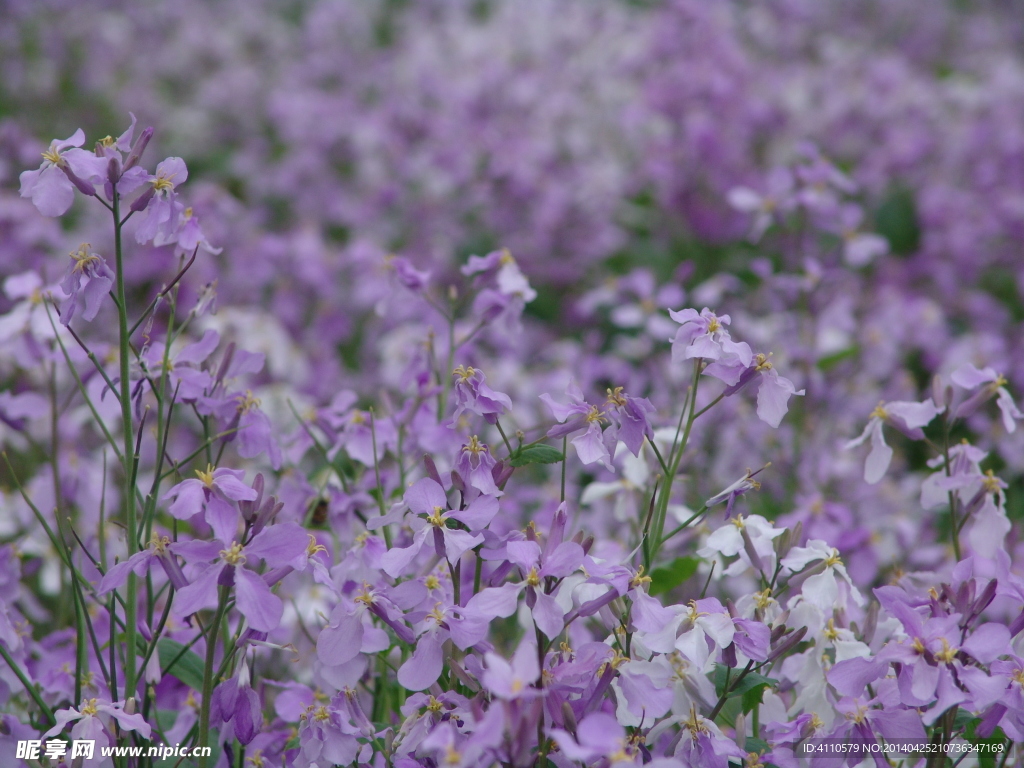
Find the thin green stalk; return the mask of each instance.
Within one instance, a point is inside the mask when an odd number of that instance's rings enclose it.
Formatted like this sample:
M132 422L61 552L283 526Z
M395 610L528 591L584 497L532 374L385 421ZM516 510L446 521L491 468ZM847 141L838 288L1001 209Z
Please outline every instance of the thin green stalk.
M122 231L119 195L115 190L111 206L114 223L116 280L119 338L119 390L122 420L123 442L123 468L125 476L124 498L126 518L126 535L129 558L139 551L134 488L132 482L134 474L134 444L129 363L130 356L126 292L123 264ZM137 633L137 576L129 571L126 589L125 621L126 639L124 700L134 697L137 683L137 675L135 653Z
M951 535L955 558L958 563L961 559L961 551L959 539L959 533L962 526L958 524L956 509L956 499L953 491L948 491L948 499L950 507ZM944 412L942 419L944 437L943 442L944 470L947 477L951 476L951 470L949 450L949 440L950 424Z
M514 451L508 438L501 425L499 420L496 419L495 425L501 437L510 456L514 453Z
M378 494L378 502L381 516L386 516L386 511L385 498L383 485L381 479L377 446L375 426L375 413L373 408L369 408L372 446L374 454L374 467L376 486ZM382 528L386 546L390 549L391 545L391 537L389 526L385 525Z
M220 630L221 621L224 615L228 600L229 588L222 585L219 589L219 598L216 616L210 626L207 641L206 656L204 668L203 686L199 722L198 747L204 748L208 745L209 737L210 706L214 683L214 666L217 641ZM199 762L199 768L207 768L209 760L207 756L201 756Z
M681 437L677 434L677 444L674 444L669 459L669 468L658 499L651 538L653 544L650 555L652 567L664 539L664 529L668 506L671 496L673 483L680 463L686 449L693 424L696 417L695 405L701 370L701 360L694 360L694 372L687 402L684 406L684 413L687 414ZM684 423L681 412L680 424Z
M52 712L47 704L42 699L38 691L31 682L27 679L19 666L13 659L2 645L0 645L0 654L10 668L15 674L40 709L50 725L57 723Z
M695 521L707 512L707 507L705 504L695 513L689 518L663 537L658 543L659 548L666 541L687 528Z
M565 502L566 475L567 453L567 436L563 437L562 452L563 457L561 471L560 496L560 502Z

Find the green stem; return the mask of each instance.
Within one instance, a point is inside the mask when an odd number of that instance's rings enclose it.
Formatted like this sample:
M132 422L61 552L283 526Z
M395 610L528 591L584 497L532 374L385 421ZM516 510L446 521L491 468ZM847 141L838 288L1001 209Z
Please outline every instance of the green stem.
M671 497L673 482L686 449L693 424L697 415L695 405L702 363L701 359L695 359L694 364L694 372L687 402L684 406L684 412L687 414L681 437L673 448L669 458L669 468L658 499L651 538L652 544L648 566L652 567L665 538L663 534L667 513L667 508ZM679 424L683 423L682 413Z
M959 533L962 525L958 525L956 509L956 499L953 491L948 491L948 498L950 507L951 535L955 558L958 563L961 559L961 551L959 539ZM947 477L951 476L951 470L949 450L949 439L950 425L945 413L943 415L943 429L944 437L943 444L944 470Z
M228 600L229 587L221 586L219 596L217 612L213 622L209 625L204 670L202 698L200 711L197 747L204 748L209 744L210 707L214 681L214 665L216 653L216 646L222 620ZM200 756L199 768L207 768L209 757Z
M38 691L35 687L25 676L18 665L13 659L2 645L0 645L0 654L17 677L45 716L49 724L54 725L56 721L50 708L42 699Z
M114 222L119 342L120 385L119 390L122 416L123 446L123 467L125 478L126 535L129 558L138 552L138 535L135 502L135 490L132 486L135 449L131 408L131 393L129 363L130 359L129 332L127 314L126 291L123 266L122 231L119 194L115 191L112 203L112 213ZM137 683L136 671L137 601L137 576L130 572L127 579L125 613L126 647L124 700L134 697Z

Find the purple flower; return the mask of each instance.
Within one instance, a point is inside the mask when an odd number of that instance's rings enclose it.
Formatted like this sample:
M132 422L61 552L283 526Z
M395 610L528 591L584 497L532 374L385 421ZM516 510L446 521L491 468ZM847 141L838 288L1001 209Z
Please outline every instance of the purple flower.
M446 496L443 488L431 478L422 478L407 490L403 498L410 511L415 515L423 515L418 520L421 526L409 547L391 549L381 559L381 568L395 579L402 575L431 535L433 545L438 556L447 558L449 562L455 563L465 551L483 542L483 536L448 527L445 523L450 519L464 524L471 530L482 530L496 513L498 508L497 500L493 496L481 495L464 510L449 510Z
M185 402L194 402L204 395L212 386L213 380L210 373L198 368L219 345L220 335L211 329L206 331L200 340L184 346L177 351L173 348L167 355L167 367L166 371L171 390L177 392L177 400ZM146 347L142 355L147 371L156 376L164 371L165 345L161 342L156 342Z
M125 584L130 571L141 577L152 566L155 559L162 566L174 589L180 589L188 585L188 581L182 572L174 553L177 545L167 536L162 536L154 533L147 548L110 567L101 580L96 593L101 596Z
M846 697L835 704L835 709L846 717L837 720L835 729L826 737L836 743L845 743L852 740L859 740L869 744L878 742L880 736L884 740L893 741L902 740L926 743L927 735L923 727L920 714L913 710L903 709L890 706L872 706L882 703L876 700L866 701L862 699ZM849 766L861 764L862 756L850 757L846 761ZM889 765L888 761L876 752L875 765ZM816 758L814 764L837 764L835 760L827 761Z
M150 738L151 728L140 713L129 714L124 711L122 702L111 702L107 699L91 698L82 701L79 709L69 708L55 711L56 724L41 737L46 739L62 733L69 723L76 723L71 731L72 739L97 741L102 745L113 743L111 734L114 732L113 723L123 730L135 731L145 739Z
M106 159L76 147L81 147L85 139L84 132L79 128L71 137L62 141L54 140L43 154L44 161L38 170L22 172L20 176L20 197L29 197L44 216L61 216L69 209L74 199L74 189L77 187L87 194L95 194L93 183L103 179L107 163Z
M628 740L625 730L616 720L614 716L604 712L595 712L582 720L577 726L575 739L563 729L552 729L551 735L558 745L561 753L571 760L589 763L600 758L608 758L609 765L634 764L640 756L638 745Z
M180 225L184 214L184 205L177 201L176 187L186 181L188 172L184 161L178 157L172 157L163 161L157 166L156 174L147 178L151 187L131 205L132 210L145 210L146 214L136 232L136 239L140 244L153 241L156 246L176 242Z
M325 765L348 765L354 761L359 753L360 743L357 738L360 734L360 730L352 724L344 711L333 700L329 705L315 704L309 706L307 710L301 717L299 728L299 752L294 759L294 768L314 768Z
M676 363L691 359L702 359L719 364L713 368L709 367L705 372L723 380L728 384L734 384L743 370L750 366L753 356L751 349L746 343L732 341L729 332L724 328L732 321L729 315L717 316L706 307L698 314L695 309L689 308L679 311L669 311L670 317L681 325L672 342L672 360Z
M251 687L248 663L243 660L239 665L238 674L230 677L218 686L213 692L211 698L211 721L222 723L220 736L225 742L235 737L240 743L249 745L261 729L263 724L262 708L259 696Z
M481 370L471 367L458 366L452 373L454 384L454 399L456 407L450 424L454 425L462 414L467 411L483 416L488 423L495 424L499 417L510 410L512 406L510 398L506 394L494 391L485 382L485 376Z
M485 494L497 497L502 495L494 480L493 469L497 463L486 444L480 443L478 437L474 435L467 444L463 445L454 466L455 471L474 488Z
M90 244L82 243L77 251L70 253L71 262L67 267L61 287L68 296L67 300L61 305L60 322L67 327L81 302L85 303L81 315L85 321L92 321L98 312L102 301L108 294L115 282L115 276L102 257L92 251Z
M954 414L954 418L966 418L994 395L997 399L997 404L1001 412L1004 427L1009 434L1016 430L1016 421L1024 418L1006 387L1007 380L990 367L980 370L969 364L965 364L956 370L951 376L952 383L969 390L978 390L976 393L959 405Z
M519 567L524 580L517 584L509 584L490 590L484 590L481 594L487 593L487 597L475 596L467 603L492 616L508 616L515 611L518 595L525 590L527 606L531 609L534 622L547 637L556 638L564 628L564 612L544 582L549 578L559 580L576 571L583 562L584 554L582 547L574 541L562 542L543 552L538 542L526 539L509 541L506 545L506 554L508 561Z
M563 437L586 428L585 433L570 440L577 450L579 458L585 465L599 463L611 469L611 456L603 438L601 423L607 420L602 410L586 402L575 380L571 379L566 390L570 403L566 405L558 403L547 393L540 395L540 399L546 403L559 424L547 431L547 437Z
M752 490L760 490L761 483L753 478L765 468L754 471L748 470L744 476L717 494L706 500L704 506L710 508L726 501L726 519L730 516L734 505L737 498Z
M508 701L541 695L541 691L532 686L541 675L537 646L525 639L519 645L510 663L495 653L485 654L486 667L481 680L485 688L498 698Z
M857 268L865 266L878 257L887 254L889 250L889 242L880 235L859 231L863 220L863 212L859 205L843 205L839 212L838 229L843 241L843 257L846 263L852 267Z
M760 419L774 428L778 428L782 419L788 411L788 401L792 395L803 396L806 390L797 391L792 381L780 376L769 359L770 355L759 353L753 358L749 367L742 372L737 382L725 390L725 395L729 396L737 392L753 380L756 374L760 374L757 402L757 414Z
M645 439L653 439L653 428L650 422L650 416L657 411L647 398L635 398L624 392L622 387L617 387L613 390L608 388L606 404L614 422L605 437L605 441L614 445L616 440L621 440L634 456L639 456Z
M762 194L747 187L736 187L728 192L727 197L729 204L738 211L754 214L748 237L749 241L756 242L761 238L777 216L785 213L793 208L795 202L793 198L794 182L791 171L785 168L776 168L769 172L765 179L766 192Z
M853 584L838 551L822 540L811 540L806 547L793 547L780 564L794 572L800 571L812 563L818 563L813 572L802 584L801 593L806 600L821 609L824 613L829 614L836 608L845 608L848 597L861 606L864 602L864 598Z
M225 468L214 468L210 465L205 471L195 470L197 478L185 480L169 489L163 499L175 498L167 512L179 520L187 520L205 510L208 523L221 539L230 540L235 535L239 516L238 510L231 502L256 500L259 492L243 483L244 471Z
M845 444L847 450L860 445L870 438L872 447L865 465L864 478L867 483L872 484L879 482L884 475L891 461L893 450L885 443L882 427L884 423L894 427L913 440L923 439L924 434L921 428L927 425L938 415L944 411L945 407L936 407L933 400L929 398L922 402L897 401L879 404L871 414L869 421L861 435Z
M278 626L283 612L283 606L279 597L273 594L264 579L254 571L242 566L262 558L270 568L290 566L297 569L303 568L307 557L308 537L301 527L292 523L283 523L263 529L245 546L231 539L225 540L178 542L175 551L187 560L205 562L216 559L214 563L209 565L186 587L178 591L173 607L178 615L187 616L200 610L216 607L218 600L217 591L218 585L234 583L236 606L254 630L271 633Z
M422 293L428 286L431 272L416 270L408 259L389 254L385 259L387 266L393 270L399 282L405 287L415 293Z

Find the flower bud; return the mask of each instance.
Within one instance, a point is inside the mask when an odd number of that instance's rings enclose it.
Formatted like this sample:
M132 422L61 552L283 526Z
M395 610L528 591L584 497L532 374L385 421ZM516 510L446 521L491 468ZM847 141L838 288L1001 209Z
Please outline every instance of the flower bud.
M563 701L561 711L563 719L563 728L575 737L577 726L575 715L569 702L567 701Z
M423 458L425 468L428 476L432 479L439 485L443 486L442 482L435 463L430 455L425 454Z
M146 208L155 195L155 188L151 184L139 197L134 200L130 206L130 212L141 212Z
M802 627L783 638L770 652L767 660L770 664L786 654L802 641L807 632L807 627Z
M154 131L154 127L147 127L138 138L125 161L123 169L125 172L139 163L141 156L153 135Z
M976 600L971 610L969 621L973 621L989 606L996 596L996 591L998 584L997 579L991 579Z
M118 158L114 157L110 157L107 164L107 183L113 188L119 180L121 175L120 164Z
M79 191L88 196L96 196L95 188L89 183L77 176L66 163L60 166L60 168Z

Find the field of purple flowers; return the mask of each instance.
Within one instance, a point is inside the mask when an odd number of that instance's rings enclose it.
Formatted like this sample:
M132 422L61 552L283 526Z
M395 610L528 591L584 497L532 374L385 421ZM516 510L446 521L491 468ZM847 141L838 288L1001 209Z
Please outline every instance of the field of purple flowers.
M1013 0L348 0L238 0L131 3L121 0L0 0L0 767L143 768L623 768L1011 768L1024 759L1024 509L1024 16Z

